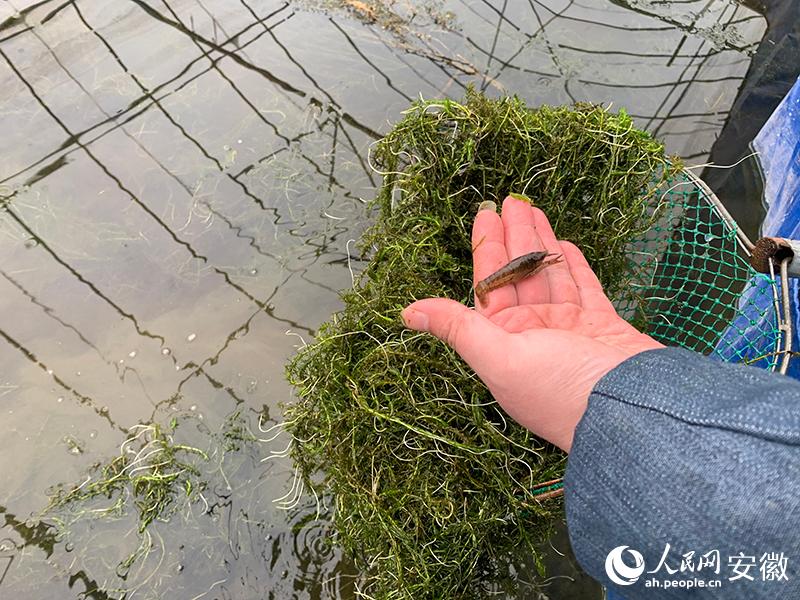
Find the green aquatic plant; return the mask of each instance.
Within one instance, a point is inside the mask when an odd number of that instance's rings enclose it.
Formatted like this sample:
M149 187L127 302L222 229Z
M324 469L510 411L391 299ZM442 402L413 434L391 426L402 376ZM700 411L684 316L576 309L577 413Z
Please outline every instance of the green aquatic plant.
M153 423L137 424L130 428L116 455L94 464L82 481L70 484L59 484L48 490L50 502L35 520L48 526L76 559L89 564L98 553L104 557L119 556L116 571L119 581L97 574L106 586L103 591L127 597L154 575L167 552L167 544L177 536L163 536L164 531L175 532L174 527L160 528L159 523L172 523L175 517L183 528L200 527L196 516L207 516L209 523L214 523L213 503L223 494L232 493L231 479L226 471L236 470L250 461L258 439L250 428L248 415L241 406L224 418L218 431L210 431L200 415L188 414L173 417L168 424ZM87 528L96 530L100 535L87 535ZM145 569L151 555L153 568ZM109 545L105 545L110 536L114 541ZM125 532L121 539L115 532Z
M177 506L177 501L181 496L191 501L206 487L196 460L208 461L208 455L201 449L175 442L172 435L178 421L173 420L167 432L158 424L140 424L130 428L130 434L121 445L119 454L107 463L95 465L95 474L90 476L82 483L67 489L58 486L44 512L48 513L68 507L77 508L79 515L89 502L100 498L112 500L110 505L91 511L97 515L123 514L128 501L132 502L138 515L138 531L142 534L155 519L167 519Z
M374 147L373 160L385 179L373 204L376 220L360 241L369 261L352 288L340 294L345 308L321 326L314 343L301 349L286 368L299 397L285 408L286 428L294 439L291 455L307 488L333 499L334 538L363 570L362 594L376 598L453 599L482 597L513 571L514 556L538 559L536 549L562 511L559 500L538 498L536 485L563 475L565 455L506 418L484 385L453 351L431 336L406 330L398 315L412 300L441 295L469 303L472 297L471 228L477 208L484 199L499 202L511 191L533 199L548 215L558 236L579 245L611 295L627 289L626 245L651 225L654 190L677 167L668 165L662 144L638 129L624 111L614 114L599 106L527 108L516 96L492 100L470 90L465 100L417 101L388 135Z
M199 466L210 459L202 449L175 442L174 434L179 422L174 418L166 429L157 423L134 425L121 445L119 454L106 463L95 464L90 475L81 483L67 487L62 484L53 488L48 506L42 511L41 517L52 521L61 537L68 536L74 522L84 518L113 518L131 514L136 514L139 543L136 549L117 565L117 575L124 579L133 565L148 554L152 547L152 539L148 528L156 520L165 521L180 508L201 498L207 484Z

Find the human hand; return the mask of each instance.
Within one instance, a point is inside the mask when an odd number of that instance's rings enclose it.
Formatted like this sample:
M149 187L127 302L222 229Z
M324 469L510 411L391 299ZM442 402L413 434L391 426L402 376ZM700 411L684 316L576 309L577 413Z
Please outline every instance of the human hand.
M568 452L571 446L575 429L586 408L589 395L597 382L612 369L628 358L642 351L663 347L660 343L639 332L618 316L580 250L569 242L557 240L544 213L523 201L508 196L503 203L501 218L492 210L479 210L474 223L472 237L475 282L480 281L514 258L530 252L544 250L564 256L563 260L520 282L491 291L474 310L452 300L441 298L426 299L411 303L401 314L408 328L431 333L451 346L476 372L505 411L518 422L539 436Z

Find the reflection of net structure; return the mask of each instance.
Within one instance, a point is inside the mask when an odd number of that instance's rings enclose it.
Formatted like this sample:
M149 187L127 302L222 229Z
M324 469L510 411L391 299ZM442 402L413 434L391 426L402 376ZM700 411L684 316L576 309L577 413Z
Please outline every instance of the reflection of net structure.
M746 258L747 251L731 218L715 203L712 192L691 175L681 174L666 184L658 199L658 219L646 234L632 244L629 252L634 272L633 294L617 303L621 314L667 345L678 345L731 362L767 362L761 366L775 369L781 337L774 301L775 280L753 270Z
M548 0L525 3L508 3L500 10L489 1L471 5L487 27L482 31L471 31L466 43L475 56L487 61L485 88L497 79L510 90L524 90L529 103L568 103L579 100L628 107L639 125L665 142L669 150L689 160L704 156L715 140L739 87L737 83L747 70L752 52L763 34L765 21L760 15L740 3L726 0L671 2L614 2L607 6L596 2L567 3Z

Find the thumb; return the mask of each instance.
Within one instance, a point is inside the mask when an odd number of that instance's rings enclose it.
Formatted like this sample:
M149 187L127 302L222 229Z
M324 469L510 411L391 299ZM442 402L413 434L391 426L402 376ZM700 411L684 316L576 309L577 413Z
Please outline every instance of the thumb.
M508 343L508 333L477 312L453 300L442 298L432 298L414 302L403 310L401 315L407 327L419 331L426 331L448 344L452 348L477 372L475 363L486 358L487 350L506 347Z

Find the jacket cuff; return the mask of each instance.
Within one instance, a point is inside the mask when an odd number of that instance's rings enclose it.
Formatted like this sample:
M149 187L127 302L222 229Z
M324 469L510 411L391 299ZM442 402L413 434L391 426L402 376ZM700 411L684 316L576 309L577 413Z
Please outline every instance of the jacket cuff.
M640 553L649 572L663 559L671 569L680 568L684 553L695 552L695 563L706 551L719 550L722 562L719 578L727 574L727 557L742 553L759 557L768 552L784 552L789 558L789 587L800 595L798 575L800 508L800 383L755 368L721 363L684 349L666 348L639 353L609 372L593 389L586 412L577 426L565 477L566 515L572 546L579 563L592 577L621 592L627 598L685 598L686 590L644 590L646 577L670 577L663 567L658 575L643 575L632 586L616 586L608 576L605 563L610 551L623 545ZM786 583L764 582L755 567L756 582L727 582L722 598L760 598L759 590L771 583L774 597L788 597ZM680 571L675 578L691 575Z

